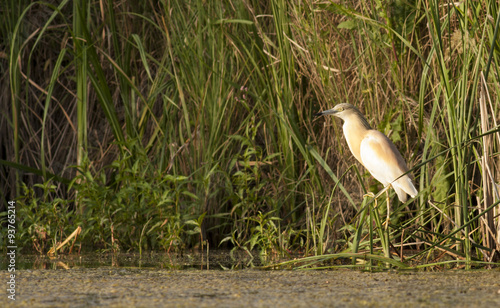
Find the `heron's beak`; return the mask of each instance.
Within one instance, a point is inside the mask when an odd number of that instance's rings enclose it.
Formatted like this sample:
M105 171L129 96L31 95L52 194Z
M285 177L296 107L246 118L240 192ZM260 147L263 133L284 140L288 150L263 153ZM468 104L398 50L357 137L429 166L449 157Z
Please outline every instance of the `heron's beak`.
M330 110L323 111L318 113L314 115L316 117L324 115L328 115L337 113L338 111L334 109L328 109Z

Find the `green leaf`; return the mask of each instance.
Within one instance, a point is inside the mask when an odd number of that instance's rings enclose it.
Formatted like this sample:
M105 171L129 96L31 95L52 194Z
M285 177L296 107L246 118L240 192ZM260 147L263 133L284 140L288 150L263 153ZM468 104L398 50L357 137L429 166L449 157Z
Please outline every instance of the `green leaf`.
M352 19L339 23L341 24L338 24L337 28L342 29L346 29L351 30L357 27L357 23L353 20Z

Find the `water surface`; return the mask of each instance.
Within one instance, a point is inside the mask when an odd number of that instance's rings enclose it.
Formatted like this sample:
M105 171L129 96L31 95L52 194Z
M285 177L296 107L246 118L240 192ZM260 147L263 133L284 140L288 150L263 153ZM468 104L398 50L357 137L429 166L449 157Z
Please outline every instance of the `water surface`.
M402 307L500 307L500 273L499 269L470 271L454 270L439 272L391 271L372 273L346 269L336 270L261 270L250 267L256 263L261 264L260 259L243 254L240 259L226 253L208 258L199 254L187 254L174 256L163 254L151 254L142 256L122 254L113 257L100 255L88 256L61 256L56 259L39 258L24 263L24 267L16 270L16 301L9 300L4 290L0 300L0 307L202 307ZM8 282L10 272L0 270L0 281Z

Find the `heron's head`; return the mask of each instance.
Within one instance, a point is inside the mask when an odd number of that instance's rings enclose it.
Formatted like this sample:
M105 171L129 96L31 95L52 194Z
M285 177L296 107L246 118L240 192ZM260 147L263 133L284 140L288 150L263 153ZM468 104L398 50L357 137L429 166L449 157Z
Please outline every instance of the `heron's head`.
M328 115L333 115L340 118L345 122L347 121L356 120L361 121L364 126L368 129L372 129L368 123L362 113L354 106L348 103L342 103L334 106L334 108L317 113L315 116Z

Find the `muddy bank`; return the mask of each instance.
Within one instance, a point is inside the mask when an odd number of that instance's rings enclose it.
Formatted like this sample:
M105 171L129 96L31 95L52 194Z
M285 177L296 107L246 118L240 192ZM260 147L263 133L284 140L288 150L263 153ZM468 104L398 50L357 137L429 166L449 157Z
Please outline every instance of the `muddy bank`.
M226 271L148 269L107 267L103 268L51 269L21 270L17 272L15 304L7 298L5 291L0 301L0 307L81 307L96 306L119 307L271 307L309 307L313 306L346 307L453 307L500 307L500 272L495 270L444 272L433 273L425 272L395 272L369 273L349 270L287 271L238 270ZM0 276L1 282L6 282L9 274L2 270Z

